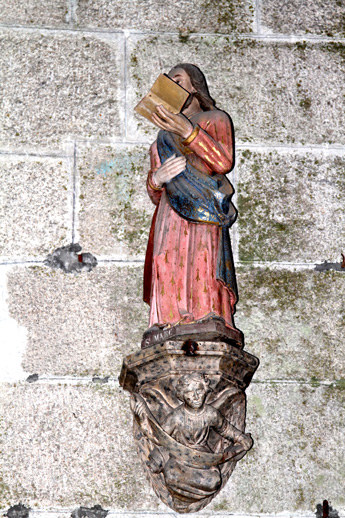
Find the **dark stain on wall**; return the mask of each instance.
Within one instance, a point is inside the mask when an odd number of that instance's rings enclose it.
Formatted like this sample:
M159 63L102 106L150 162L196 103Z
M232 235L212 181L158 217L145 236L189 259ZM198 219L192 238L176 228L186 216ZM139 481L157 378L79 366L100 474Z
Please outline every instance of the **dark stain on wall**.
M10 518L28 518L29 514L30 508L21 503L19 503L9 508L4 516Z
M39 376L36 372L35 374L29 375L27 379L25 380L29 383L32 383L38 381L39 377Z
M65 273L80 272L84 270L90 272L97 264L97 258L90 253L81 253L82 247L77 243L73 243L64 247L57 248L52 254L49 254L44 262L45 265L55 269L62 269Z
M101 505L96 505L91 508L84 507L82 506L74 510L71 515L71 518L105 518L107 515L109 511L107 510L102 509Z

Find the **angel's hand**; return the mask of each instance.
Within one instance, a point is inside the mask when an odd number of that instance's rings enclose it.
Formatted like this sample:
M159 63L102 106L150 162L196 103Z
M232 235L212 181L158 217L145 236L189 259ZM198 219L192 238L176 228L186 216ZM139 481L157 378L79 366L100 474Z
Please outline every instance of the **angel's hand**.
M143 419L146 414L145 411L145 406L143 402L141 399L133 397L132 396L130 403L131 409L134 414L141 420Z
M152 119L155 124L160 128L164 130L169 131L176 134L185 139L191 134L193 130L193 126L187 117L181 114L175 114L166 109L163 105L158 105L155 111L152 115Z
M247 451L251 448L253 444L253 440L251 434L249 433L245 434L244 432L238 441L238 443L242 445L245 450Z
M157 187L162 187L166 183L179 174L185 169L186 165L186 158L182 156L176 157L175 153L168 159L164 163L154 174L152 178L154 182Z

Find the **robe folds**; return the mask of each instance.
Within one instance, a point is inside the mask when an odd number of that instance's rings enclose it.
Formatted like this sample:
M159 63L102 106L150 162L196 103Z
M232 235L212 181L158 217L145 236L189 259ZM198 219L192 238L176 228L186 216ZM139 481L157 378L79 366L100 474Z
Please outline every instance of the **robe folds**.
M213 216L196 221L180 214L178 205L173 198L174 193L179 195L182 175L177 179L175 191L168 185L159 190L152 189L153 181L152 176L164 161L165 149L162 145L164 134L160 132L158 138L150 148L151 168L148 174L147 189L152 202L157 206L152 222L146 255L144 275L144 301L150 305L149 326L171 324L187 324L212 316L222 317L228 326L233 327L233 314L237 298L236 283L228 233L228 228L236 217L234 209L231 218L225 220L220 213L221 222L217 224ZM230 183L220 175L224 175L232 169L234 162L234 140L231 120L226 113L216 109L211 111L197 113L190 120L199 130L197 134L189 143L184 144L182 139L165 131L168 143L171 141L176 150L176 155L183 154L187 159L186 180L193 171L199 175L202 183L204 178L215 185L225 183L229 185L231 196L233 191ZM207 190L199 197L204 199L204 210L200 200L195 201L197 212L208 215L207 204L217 205L220 192L215 191L215 198ZM190 194L195 198L199 184ZM225 199L228 211L230 201Z

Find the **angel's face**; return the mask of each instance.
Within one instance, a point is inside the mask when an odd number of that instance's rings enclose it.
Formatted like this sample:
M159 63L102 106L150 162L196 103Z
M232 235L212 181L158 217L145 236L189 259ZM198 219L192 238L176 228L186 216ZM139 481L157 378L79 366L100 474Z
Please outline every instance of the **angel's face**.
M192 381L189 386L184 393L184 401L187 406L193 409L199 409L203 407L207 394L207 390L202 382L198 382Z

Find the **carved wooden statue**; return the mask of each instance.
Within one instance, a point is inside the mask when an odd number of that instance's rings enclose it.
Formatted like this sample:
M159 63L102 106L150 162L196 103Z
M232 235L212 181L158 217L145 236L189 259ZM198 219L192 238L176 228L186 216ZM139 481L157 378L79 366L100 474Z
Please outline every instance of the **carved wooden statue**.
M253 444L250 434L245 433L246 398L244 393L259 363L257 358L243 351L243 335L234 325L233 318L237 294L229 231L236 218L236 211L231 201L233 189L226 176L234 166L234 133L230 117L216 107L209 93L205 77L195 65L179 64L170 71L169 77L182 88L177 88L179 96L183 87L189 96L180 113L173 113L172 104L157 101L157 92L153 89L146 98L150 113L141 112L160 128L157 139L150 148L151 166L147 181L148 194L157 207L153 218L145 262L144 285L144 299L150 306L149 327L143 336L142 350L124 359L120 380L122 387L131 392L131 407L134 417L134 434L145 469L158 496L169 506L180 513L194 512L204 508L225 484L239 459L243 457Z

